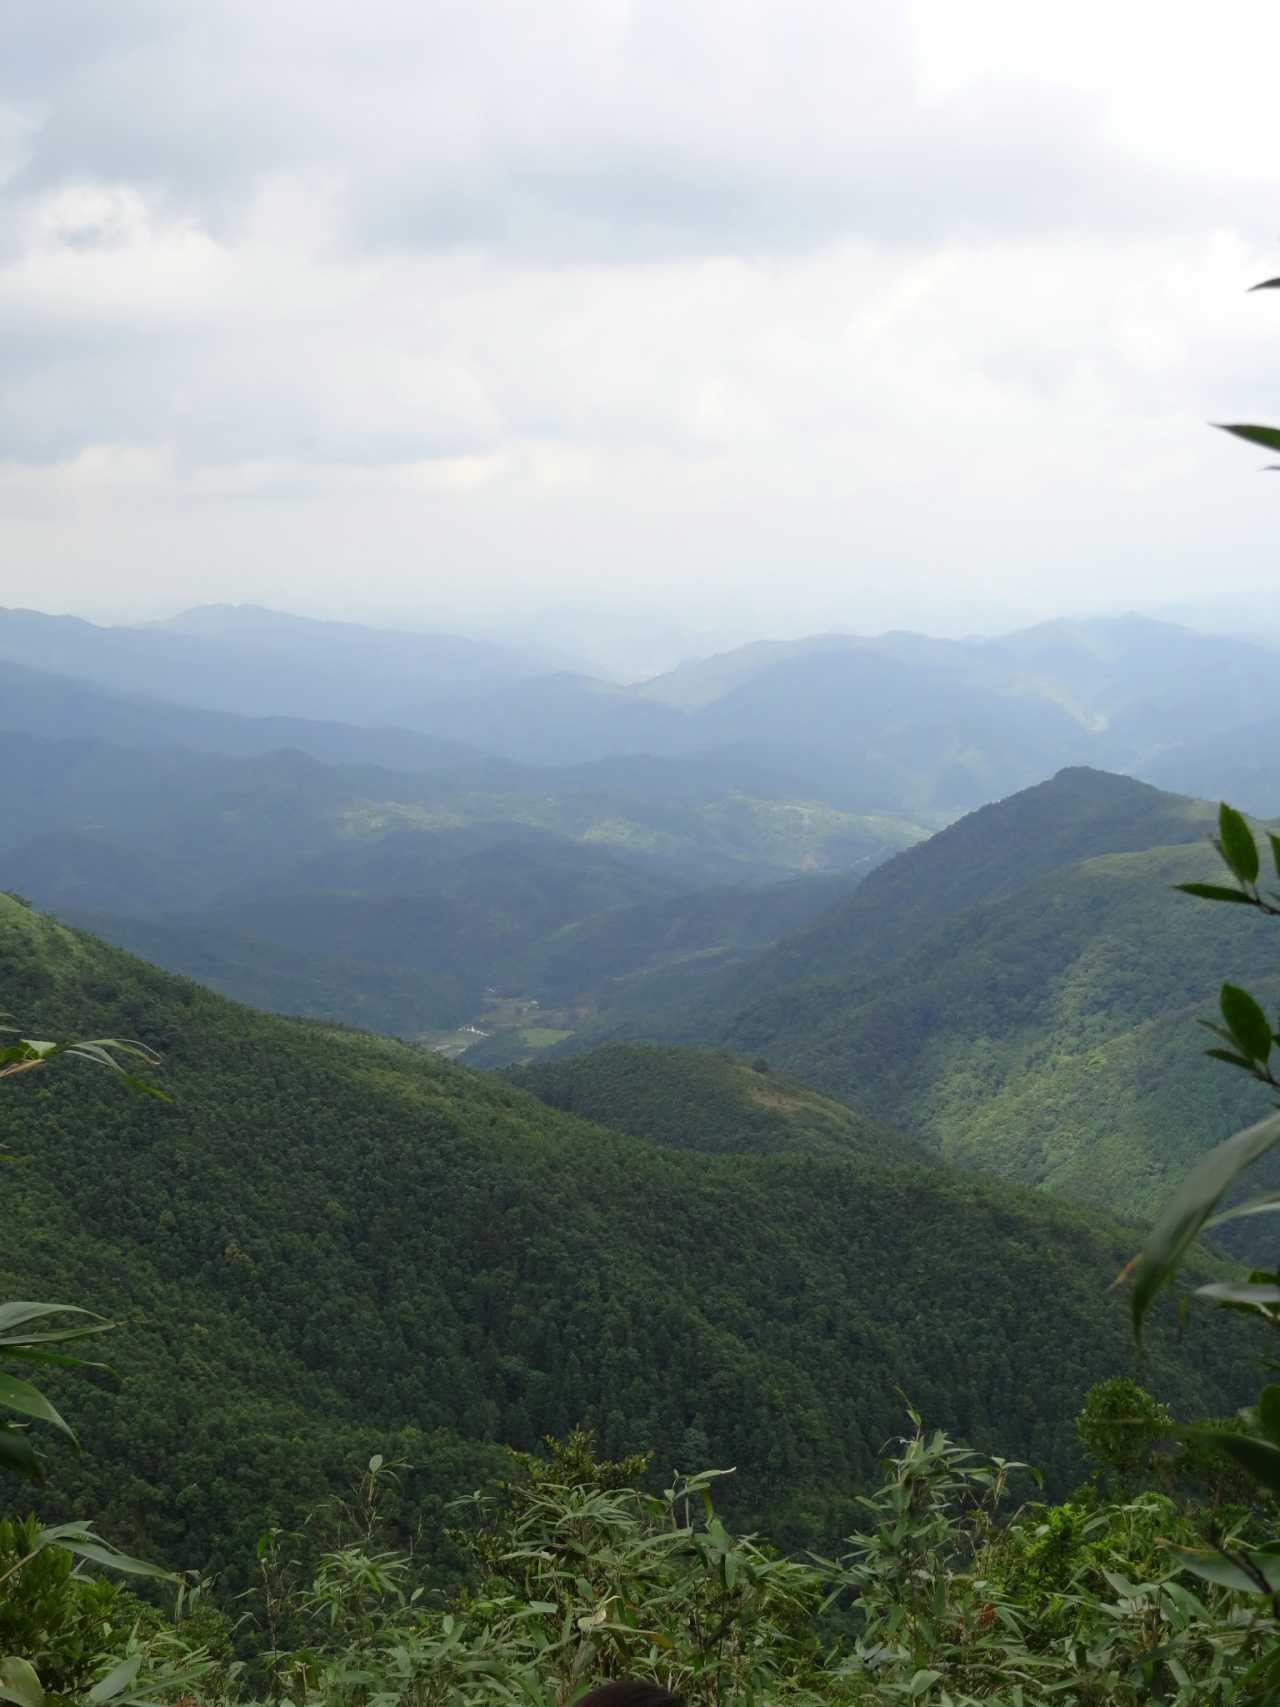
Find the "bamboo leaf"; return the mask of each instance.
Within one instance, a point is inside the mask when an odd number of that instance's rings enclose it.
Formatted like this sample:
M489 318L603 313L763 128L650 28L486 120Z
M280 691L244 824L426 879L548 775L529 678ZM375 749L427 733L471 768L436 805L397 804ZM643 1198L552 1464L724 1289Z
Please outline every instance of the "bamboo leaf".
M1268 1192L1257 1196L1229 1208L1214 1216L1204 1224L1206 1231L1233 1220L1253 1215L1280 1211L1280 1193Z
M0 1370L0 1405L23 1416L51 1423L78 1447L74 1432L52 1404L33 1384Z
M98 1707L120 1695L135 1679L141 1666L143 1656L139 1652L119 1664L88 1692L87 1701L94 1707Z
M1224 983L1220 996L1220 1005L1223 1017L1233 1038L1242 1051L1255 1062L1265 1064L1271 1052L1273 1042L1270 1022L1260 1005L1248 991L1230 983Z
M1203 1157L1166 1206L1136 1260L1131 1307L1135 1331L1140 1337L1145 1317L1161 1287L1170 1279L1190 1244L1195 1240L1232 1182L1280 1140L1280 1115L1273 1115L1230 1138Z
M1274 451L1280 451L1280 430L1263 425L1212 423L1221 430L1246 441Z
M1213 1282L1197 1288L1194 1295L1220 1302L1228 1302L1260 1306L1280 1304L1280 1286L1273 1284L1261 1284L1238 1282Z
M1247 1070L1252 1072L1256 1071L1256 1062L1231 1050L1220 1048L1211 1048L1203 1052L1206 1056Z
M1259 851L1251 829L1242 814L1223 801L1219 810L1219 849L1234 874L1243 884L1256 883L1260 866Z
M83 1522L72 1522L41 1529L36 1538L41 1546L56 1546L74 1555L127 1574L140 1575L168 1581L178 1581L175 1573L125 1554L94 1532L90 1525Z
M1258 1583L1236 1564L1214 1551L1171 1546L1169 1551L1184 1567L1203 1580L1222 1586L1255 1594L1260 1592ZM1280 1559L1273 1556L1250 1556L1250 1562L1256 1564L1272 1588L1280 1587Z
M10 1425L0 1423L0 1469L6 1469L33 1482L44 1481L44 1468L26 1435Z
M18 1707L43 1707L44 1695L38 1675L28 1661L18 1656L10 1656L0 1660L0 1700L16 1703Z
M1273 1494L1280 1493L1280 1447L1267 1440L1227 1430L1206 1428L1193 1428L1185 1431L1186 1437L1217 1448L1236 1460L1262 1486ZM1277 1574L1277 1584L1280 1585L1280 1556L1268 1556Z
M0 1334L31 1322L58 1313L74 1314L93 1318L96 1322L105 1322L105 1319L88 1310L64 1304L23 1302L0 1302Z

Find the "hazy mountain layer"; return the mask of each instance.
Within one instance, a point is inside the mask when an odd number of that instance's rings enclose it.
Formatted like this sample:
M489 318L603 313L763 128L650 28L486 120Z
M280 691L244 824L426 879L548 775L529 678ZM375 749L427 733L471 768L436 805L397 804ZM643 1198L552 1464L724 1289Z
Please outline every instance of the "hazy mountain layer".
M236 712L391 726L380 748L341 728L278 729L273 741L339 761L371 759L399 768L457 768L470 750L473 777L492 763L563 767L632 758L707 763L787 780L782 792L859 815L890 814L934 824L1036 782L1069 763L1146 773L1168 750L1280 716L1280 677L1272 650L1139 617L1054 622L992 639L954 641L907 633L756 643L631 687L569 672L550 674L497 648L448 637L390 633L349 624L319 623L244 607L213 607L147 629L110 629L30 612L0 612L0 656L121 689ZM265 733L210 726L209 714L182 713L169 741L240 753ZM117 706L105 728L69 728L67 715L11 725L47 733L91 733L152 746Z
M609 779L592 772L571 776L557 794L541 778L490 790L457 778L327 764L290 750L249 758L16 736L26 757L11 780L0 835L0 883L70 917L90 919L107 935L248 1001L403 1031L454 1025L474 1013L486 985L563 1001L673 956L754 950L816 913L830 894L798 883L758 893L750 883L782 873L864 871L924 830L886 817L859 819L815 802L745 794L685 763L669 781L663 764L615 765L616 796L597 792ZM165 927L142 939L119 915ZM690 890L717 879L720 887L699 902Z
M229 712L379 723L391 721L391 708L427 684L459 686L516 677L534 668L511 651L456 636L381 630L353 624L321 622L251 607L206 607L169 623L134 627L103 627L75 618L19 609L0 609L0 657L31 667L81 677L105 687Z

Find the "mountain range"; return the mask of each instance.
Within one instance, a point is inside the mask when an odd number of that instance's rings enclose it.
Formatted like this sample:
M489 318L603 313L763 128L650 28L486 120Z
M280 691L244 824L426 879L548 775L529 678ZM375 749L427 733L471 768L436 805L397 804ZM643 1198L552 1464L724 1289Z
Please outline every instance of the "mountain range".
M49 1511L93 1511L122 1543L233 1573L267 1520L291 1526L376 1451L403 1465L406 1518L449 1569L445 1497L499 1472L498 1449L587 1424L608 1456L652 1447L660 1466L737 1463L735 1517L800 1547L846 1534L904 1400L978 1447L1028 1457L1065 1490L1081 1469L1070 1420L1090 1382L1134 1367L1124 1300L1109 1288L1154 1207L1205 1147L1257 1112L1250 1082L1202 1060L1197 1025L1227 974L1280 1001L1264 929L1173 892L1174 882L1214 875L1211 806L1098 765L1159 768L1233 756L1264 799L1269 757L1239 733L1268 718L1272 653L1151 623L1059 624L994 641L829 637L746 648L631 686L539 674L519 660L318 625L221 609L118 637L82 624L56 656L44 618L0 625L22 657L0 666L0 711L12 754L0 842L3 1003L34 1036L135 1036L160 1052L167 1103L124 1100L105 1075L50 1068L17 1077L0 1100L0 1142L12 1154L0 1288L82 1302L118 1320L123 1391L70 1391L90 1454L54 1460ZM1177 1406L1216 1413L1243 1400L1231 1322L1155 1337L1142 1377ZM1209 712L1188 716L1201 667L1224 683ZM245 707L234 682L254 670L271 677ZM190 703L164 699L185 663Z
M790 642L758 642L629 686L569 672L546 674L535 658L454 636L394 633L240 607L207 607L146 628L110 628L29 611L0 611L0 659L28 670L52 672L131 698L134 712L111 707L106 727L90 721L90 710L52 707L12 727L48 735L87 735L153 746L137 729L137 696L202 709L173 716L171 744L239 754L290 745L325 759L429 770L485 759L536 767L601 764L625 757L733 764L770 777L784 792L858 814L895 814L932 827L1076 762L1145 775L1176 750L1240 736L1239 759L1257 800L1280 798L1274 750L1245 733L1280 716L1280 687L1273 648L1138 617L1049 622L994 639L944 640L913 634L818 636ZM380 749L346 728L246 730L244 715L379 729ZM0 714L24 715L15 701L39 690L31 679L0 693Z

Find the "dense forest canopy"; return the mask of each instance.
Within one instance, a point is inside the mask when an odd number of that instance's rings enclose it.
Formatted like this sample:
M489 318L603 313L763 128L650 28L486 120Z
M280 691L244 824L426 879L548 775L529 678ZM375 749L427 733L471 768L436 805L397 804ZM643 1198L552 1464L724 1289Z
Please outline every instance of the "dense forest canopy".
M652 1449L662 1464L737 1463L734 1510L766 1518L787 1542L839 1533L900 1412L899 1388L969 1440L1029 1455L1062 1487L1079 1471L1070 1418L1089 1384L1132 1367L1124 1309L1106 1285L1131 1250L1134 1233L1030 1194L891 1156L887 1134L849 1117L850 1143L765 1144L730 1119L681 1152L555 1111L515 1088L390 1041L252 1014L4 899L0 918L11 999L32 1026L132 1035L163 1052L166 1104L137 1105L85 1075L27 1075L5 1097L3 1139L21 1157L10 1173L4 1291L83 1298L124 1324L118 1357L129 1373L122 1393L77 1392L91 1456L56 1460L50 1498L94 1510L126 1544L146 1543L174 1565L241 1558L265 1512L296 1517L359 1450L398 1450L419 1466L423 1500L438 1496L497 1442L522 1447L586 1421L610 1455ZM1152 1371L1171 1398L1217 1409L1232 1363L1219 1340L1156 1351ZM689 1084L690 1059L680 1053L648 1072L675 1103ZM834 1119L812 1098L795 1119L823 1134Z

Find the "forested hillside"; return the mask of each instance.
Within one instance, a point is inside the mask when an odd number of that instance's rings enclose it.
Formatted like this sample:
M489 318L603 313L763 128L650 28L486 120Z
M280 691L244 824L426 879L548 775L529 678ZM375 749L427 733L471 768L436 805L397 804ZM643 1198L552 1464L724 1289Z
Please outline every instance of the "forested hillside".
M946 1159L1112 1210L1148 1215L1196 1156L1247 1120L1249 1090L1206 1064L1197 1019L1212 1014L1224 974L1280 997L1266 941L1231 909L1224 921L1173 891L1175 883L1213 878L1210 807L1122 778L1077 769L967 818L881 868L830 911L748 964L685 987L685 1001L616 1003L599 1021L630 1036L691 1037L755 1055L928 1144Z
M895 1131L770 1070L767 1062L737 1060L722 1052L689 1048L612 1044L579 1056L513 1069L507 1079L550 1106L674 1149L714 1153L769 1154L799 1153L878 1163L924 1160L924 1152Z
M0 899L6 998L32 1033L130 1034L163 1051L167 1104L126 1100L105 1077L51 1069L12 1080L0 1111L0 1139L12 1149L0 1291L85 1302L122 1321L112 1355L127 1377L119 1395L77 1385L72 1399L91 1452L80 1461L56 1451L48 1509L93 1510L114 1533L184 1565L245 1558L266 1514L290 1518L375 1444L414 1462L413 1494L428 1499L475 1472L492 1441L523 1445L586 1420L611 1454L653 1447L661 1464L738 1463L737 1510L767 1517L789 1542L845 1525L908 1393L930 1416L976 1441L1034 1457L1060 1486L1076 1472L1070 1419L1087 1385L1132 1363L1125 1311L1107 1285L1137 1236L1047 1199L929 1165L895 1164L805 1143L773 1154L748 1130L737 1153L681 1152L557 1112L513 1087L384 1040L258 1016ZM1152 1355L1150 1378L1186 1403L1218 1410L1233 1389L1228 1341L1195 1334ZM734 1120L704 1133L720 1149Z

